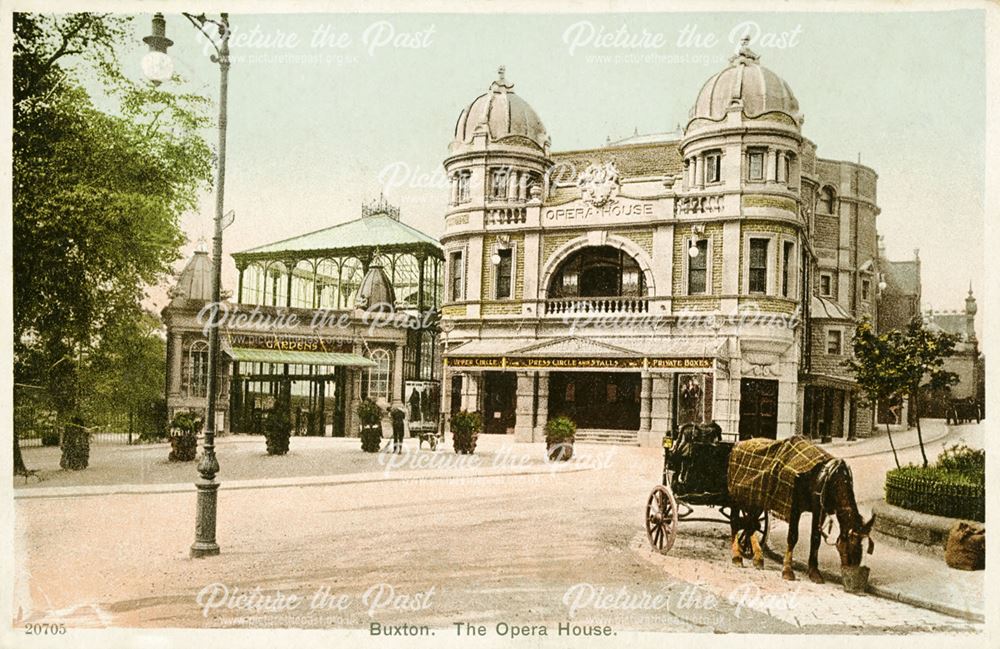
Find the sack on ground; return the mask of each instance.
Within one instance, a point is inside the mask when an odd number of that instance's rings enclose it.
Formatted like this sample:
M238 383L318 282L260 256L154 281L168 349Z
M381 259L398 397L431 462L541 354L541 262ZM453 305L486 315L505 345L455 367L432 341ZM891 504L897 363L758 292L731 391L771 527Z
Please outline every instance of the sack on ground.
M964 570L981 570L985 568L985 531L983 527L962 521L958 521L953 525L945 545L945 559L948 566L954 568Z

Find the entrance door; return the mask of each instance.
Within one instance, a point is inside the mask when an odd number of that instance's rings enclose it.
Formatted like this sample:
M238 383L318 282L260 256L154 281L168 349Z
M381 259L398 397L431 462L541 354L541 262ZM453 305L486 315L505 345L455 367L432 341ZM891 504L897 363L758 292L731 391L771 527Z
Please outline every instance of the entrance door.
M741 440L757 437L776 439L778 388L778 380L756 379L741 379L739 436Z
M516 415L516 375L511 372L486 372L484 383L484 432L488 434L506 434L514 428Z

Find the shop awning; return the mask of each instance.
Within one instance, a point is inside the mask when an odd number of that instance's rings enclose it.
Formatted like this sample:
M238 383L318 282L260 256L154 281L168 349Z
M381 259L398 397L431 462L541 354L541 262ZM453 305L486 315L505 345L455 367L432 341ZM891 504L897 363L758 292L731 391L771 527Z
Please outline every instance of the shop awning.
M234 360L244 362L259 362L289 364L320 365L351 367L376 367L376 362L357 354L337 352L317 352L234 347L223 350Z

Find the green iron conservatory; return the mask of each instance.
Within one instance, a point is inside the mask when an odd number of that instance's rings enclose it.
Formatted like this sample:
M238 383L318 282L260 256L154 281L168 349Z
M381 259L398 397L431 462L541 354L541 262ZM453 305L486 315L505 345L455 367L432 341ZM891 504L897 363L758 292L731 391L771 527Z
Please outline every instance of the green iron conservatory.
M220 382L217 430L258 434L281 389L289 394L294 435L357 436L356 405L367 397L384 406L405 409L412 432L438 426L440 368L436 322L442 293L443 254L435 239L400 221L399 209L381 199L363 206L360 218L310 233L232 254L240 277L234 299L222 306ZM198 251L184 268L163 314L168 330L167 406L170 416L179 411L204 412L207 402L207 338L203 327L209 306L211 262L207 253Z

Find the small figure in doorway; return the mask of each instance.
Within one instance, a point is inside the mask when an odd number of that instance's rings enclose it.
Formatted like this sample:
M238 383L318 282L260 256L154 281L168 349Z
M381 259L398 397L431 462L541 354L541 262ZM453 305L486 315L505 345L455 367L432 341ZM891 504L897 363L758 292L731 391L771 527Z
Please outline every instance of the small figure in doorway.
M392 453L401 453L402 451L405 428L405 412L398 408L393 408L391 412L393 440Z

